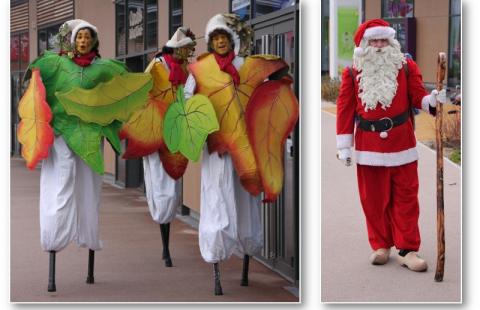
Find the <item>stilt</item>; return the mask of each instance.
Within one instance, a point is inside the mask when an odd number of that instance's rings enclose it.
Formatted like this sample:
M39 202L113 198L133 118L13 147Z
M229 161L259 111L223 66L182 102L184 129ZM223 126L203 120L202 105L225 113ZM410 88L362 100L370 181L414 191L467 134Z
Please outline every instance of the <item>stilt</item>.
M244 255L243 262L243 269L242 273L241 286L248 286L248 281L249 263L249 255Z
M94 282L94 257L95 251L89 249L88 268L88 273L86 283L91 284L95 283Z
M214 294L217 295L223 295L223 293L220 280L220 274L218 266L218 263L214 263L213 265L214 271L214 277L215 287Z
M165 262L165 266L168 267L172 267L172 263L169 250L169 241L170 223L165 223L167 224L160 224L160 228L162 241L163 245L163 251L162 258Z
M50 251L49 260L49 269L48 288L48 292L56 292L55 275L55 260L56 252L54 251Z

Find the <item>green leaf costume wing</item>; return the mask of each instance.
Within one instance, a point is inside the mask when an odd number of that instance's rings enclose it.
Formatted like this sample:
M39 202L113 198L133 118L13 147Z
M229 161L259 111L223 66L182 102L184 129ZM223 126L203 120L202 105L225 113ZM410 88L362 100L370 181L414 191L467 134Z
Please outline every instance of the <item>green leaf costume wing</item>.
M105 126L109 124L114 120L127 121L132 113L145 105L148 92L152 88L153 82L150 73L125 73L114 77L106 83L100 83L92 89L84 89L80 87L75 87L66 92L57 92L56 95L65 110L67 114L76 116L86 122L91 122Z
M57 95L68 93L74 89L91 90L100 84L106 84L115 77L126 74L128 70L124 64L115 60L96 59L87 67L79 66L66 56L61 56L51 52L47 52L32 63L29 68L38 68L47 93L47 100L53 113L52 125L56 135L62 135L68 146L89 166L97 173L102 174L104 170L103 156L101 149L101 140L105 136L117 153L120 153L120 142L117 134L122 123L109 114L119 115L117 110L121 106L131 109L125 101L117 103L112 99L109 103L116 107L111 111L101 110L101 119L112 117L112 121L108 124L85 121L74 115L69 115L61 103ZM138 91L131 97L135 97L135 103L127 99L129 103L135 106L141 101L146 102L148 96L142 91ZM116 98L117 94L110 93L110 89L102 96Z
M183 87L179 87L177 91L177 100L170 105L165 115L164 122L164 140L171 153L179 152L192 161L198 161L203 146L209 134L219 129L219 125L217 120L215 111L208 97L201 95L196 95L190 98L185 103Z

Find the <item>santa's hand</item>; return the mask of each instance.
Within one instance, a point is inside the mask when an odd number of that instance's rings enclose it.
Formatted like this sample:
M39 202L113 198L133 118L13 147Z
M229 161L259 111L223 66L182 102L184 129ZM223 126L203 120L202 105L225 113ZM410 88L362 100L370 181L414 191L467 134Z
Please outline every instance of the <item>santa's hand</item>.
M338 159L344 163L347 167L351 165L352 159L351 161L352 155L351 148L347 147L349 148L342 148L337 151L337 159Z
M437 101L443 104L445 104L447 100L446 95L446 90L444 89L443 88L440 92L435 89L431 92L429 99L429 105L432 107L436 107Z

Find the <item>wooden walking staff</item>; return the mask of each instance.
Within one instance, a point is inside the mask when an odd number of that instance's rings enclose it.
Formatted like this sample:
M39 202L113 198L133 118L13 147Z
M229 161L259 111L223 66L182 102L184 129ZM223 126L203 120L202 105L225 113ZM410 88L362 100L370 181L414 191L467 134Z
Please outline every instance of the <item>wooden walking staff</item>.
M436 143L437 165L437 263L435 275L435 281L439 282L443 281L445 257L445 240L444 217L444 198L443 165L443 156L442 133L443 120L442 116L443 112L443 104L437 100L436 111ZM446 54L442 52L438 53L437 68L437 79L436 88L439 93L442 90L446 67Z

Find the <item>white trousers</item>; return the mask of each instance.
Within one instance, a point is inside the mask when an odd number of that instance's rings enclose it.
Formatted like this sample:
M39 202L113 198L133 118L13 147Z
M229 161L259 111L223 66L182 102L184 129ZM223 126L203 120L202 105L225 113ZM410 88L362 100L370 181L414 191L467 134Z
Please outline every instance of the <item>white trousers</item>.
M154 221L160 224L170 223L175 217L177 208L179 206L180 202L182 187L181 179L175 180L168 175L164 169L158 153L156 152L143 158L144 178L146 190L146 194L150 213Z
M227 153L219 157L217 153L209 154L206 147L203 153L201 183L201 204L199 230L199 245L201 254L204 260L209 263L215 263L227 259L235 252L242 255L254 255L260 252L263 245L263 234L261 222L261 204L260 197L254 197L244 190L234 169L231 157Z
M55 137L54 143L49 152L49 157L42 162L40 182L40 217L41 245L44 251L59 251L66 247L71 241L75 240L79 246L86 247L92 250L98 250L102 248L102 244L99 239L98 222L102 176L97 174L69 149L62 137Z

